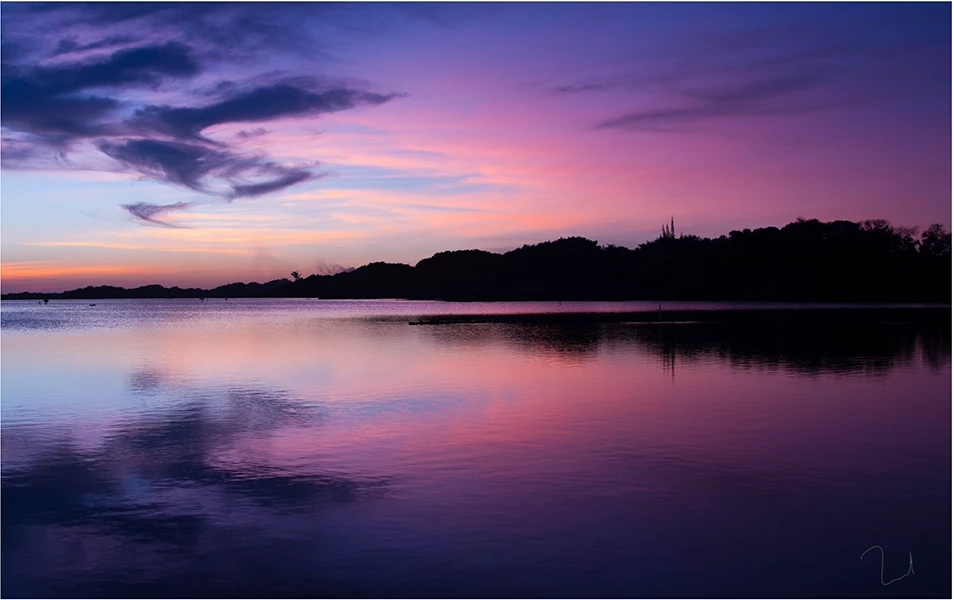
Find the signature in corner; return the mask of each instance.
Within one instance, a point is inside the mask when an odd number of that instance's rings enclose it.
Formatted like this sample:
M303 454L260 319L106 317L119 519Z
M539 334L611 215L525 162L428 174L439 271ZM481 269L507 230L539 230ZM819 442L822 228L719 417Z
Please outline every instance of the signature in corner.
M884 580L884 550L880 545L876 545L869 548L860 556L863 561L864 556L870 551L876 548L880 550L882 555L881 560L881 582L884 587L898 581L914 573L913 566L913 555L909 550L909 567L908 572L890 581L886 582Z

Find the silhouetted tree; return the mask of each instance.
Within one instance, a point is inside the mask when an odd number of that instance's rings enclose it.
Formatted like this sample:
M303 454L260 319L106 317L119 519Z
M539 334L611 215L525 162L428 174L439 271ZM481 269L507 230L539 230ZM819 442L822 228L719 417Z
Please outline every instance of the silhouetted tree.
M662 230L661 239L675 239L674 218L675 217L671 217L671 222L668 226L665 224L663 225Z
M936 257L944 255L950 255L952 250L952 236L950 232L946 232L941 224L935 223L922 233L919 245L919 253L925 256L932 256Z

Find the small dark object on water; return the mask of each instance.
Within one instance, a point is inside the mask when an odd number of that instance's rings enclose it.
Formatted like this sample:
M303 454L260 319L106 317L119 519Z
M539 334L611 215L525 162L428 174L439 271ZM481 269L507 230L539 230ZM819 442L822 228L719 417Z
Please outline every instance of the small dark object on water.
M49 303L49 299L44 299L43 302L44 304L48 304Z
M94 303L89 303L89 306L94 307L92 306L96 306L96 304Z

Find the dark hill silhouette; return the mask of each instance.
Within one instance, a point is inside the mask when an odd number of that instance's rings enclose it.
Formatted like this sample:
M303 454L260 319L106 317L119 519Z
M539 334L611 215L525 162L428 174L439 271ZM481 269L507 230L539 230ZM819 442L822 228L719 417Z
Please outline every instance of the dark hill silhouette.
M419 261L415 267L421 282L419 293L423 297L453 300L475 298L480 297L491 283L491 278L503 261L504 256L480 250L443 251L429 258Z
M313 275L290 284L288 288L288 293L283 295L298 297L349 298L406 298L412 296L418 288L416 270L409 265L380 262L374 262L347 273L340 273L330 276Z
M108 286L88 287L59 294L23 293L2 295L4 299L67 298L298 297L341 298L400 298L460 300L726 300L896 302L951 302L951 234L935 223L919 236L917 229L896 227L883 220L825 222L801 219L785 226L738 230L714 239L675 234L675 224L664 226L660 236L633 249L599 243L579 236L522 247L501 255L479 250L442 251L414 266L375 262L347 272L257 283L233 283L210 290L171 288L155 285L129 289Z

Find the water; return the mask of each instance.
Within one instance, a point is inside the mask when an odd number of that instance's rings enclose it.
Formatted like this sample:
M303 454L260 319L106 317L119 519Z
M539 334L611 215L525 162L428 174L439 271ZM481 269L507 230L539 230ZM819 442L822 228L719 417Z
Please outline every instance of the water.
M864 328L740 328L719 323L652 325L633 323L461 323L409 327L408 320L436 315L657 310L658 303L469 303L283 300L129 300L2 303L2 596L159 597L415 596L682 597L951 597L951 353L949 324L872 323ZM664 308L745 309L755 305L666 304Z

